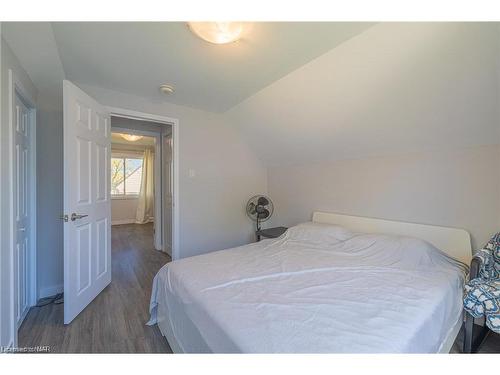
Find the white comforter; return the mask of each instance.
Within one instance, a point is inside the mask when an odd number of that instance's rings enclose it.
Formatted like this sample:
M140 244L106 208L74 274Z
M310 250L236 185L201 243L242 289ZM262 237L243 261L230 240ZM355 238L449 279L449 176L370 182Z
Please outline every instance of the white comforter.
M337 352L358 353L365 352L436 352L461 315L461 303L464 268L428 243L416 239L385 235L355 234L337 226L306 223L289 229L281 238L175 261L164 266L155 277L150 309L155 323L159 294L170 315L183 313L193 324L206 345L212 352L286 352L290 353ZM182 326L173 324L175 337L181 347L190 351L189 335L183 335Z

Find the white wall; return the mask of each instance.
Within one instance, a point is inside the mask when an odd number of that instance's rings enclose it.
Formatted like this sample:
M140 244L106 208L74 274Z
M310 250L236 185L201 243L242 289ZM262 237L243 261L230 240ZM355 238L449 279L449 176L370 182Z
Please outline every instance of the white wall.
M276 215L272 218L275 225L291 225L310 220L312 211L324 211L421 223L464 228L471 232L474 248L485 243L493 233L499 232L500 194L500 176L498 172L500 164L500 145L467 148L459 150L427 153L414 153L392 157L357 159L325 163L270 168L268 177L269 181L269 193L276 205Z
M8 45L2 38L1 40L1 57L0 62L1 72L1 85L0 140L0 174L1 178L0 183L1 188L0 193L0 218L1 222L0 231L0 305L1 309L0 332L0 346L12 345L16 334L11 328L10 323L13 318L14 308L11 303L12 299L13 281L13 263L10 231L12 226L10 226L12 215L11 207L10 190L8 189L9 173L9 166L11 149L9 143L9 80L8 73L10 68L22 84L32 97L36 98L37 92L29 77Z
M125 199L118 199L114 198L111 203L112 221L112 225L117 225L135 223L136 218L137 208L138 199L129 197Z
M500 224L498 171L500 167L498 148L500 143L499 54L499 24L487 23L426 23L412 24L382 23L371 28L277 81L232 109L226 115L268 166L269 194L276 204L273 224L291 224L310 219L312 211L320 209L358 215L462 227L471 232L475 247L482 245L498 229Z

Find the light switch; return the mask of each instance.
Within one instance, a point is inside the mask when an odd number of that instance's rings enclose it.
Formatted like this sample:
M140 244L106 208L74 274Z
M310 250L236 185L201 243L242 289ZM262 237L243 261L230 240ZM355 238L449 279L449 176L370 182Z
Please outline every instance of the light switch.
M188 174L190 179L191 178L195 178L196 176L196 170L193 169L189 169Z

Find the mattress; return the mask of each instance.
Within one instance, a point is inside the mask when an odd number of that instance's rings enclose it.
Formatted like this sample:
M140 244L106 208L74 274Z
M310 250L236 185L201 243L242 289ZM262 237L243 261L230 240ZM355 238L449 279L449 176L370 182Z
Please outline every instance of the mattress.
M330 225L307 223L291 228L280 238L174 261L164 266L154 278L150 308L152 325L157 322L176 352L261 353L427 353L439 352L452 331L461 323L462 291L466 268L426 242L414 238L385 235L352 233L343 228Z

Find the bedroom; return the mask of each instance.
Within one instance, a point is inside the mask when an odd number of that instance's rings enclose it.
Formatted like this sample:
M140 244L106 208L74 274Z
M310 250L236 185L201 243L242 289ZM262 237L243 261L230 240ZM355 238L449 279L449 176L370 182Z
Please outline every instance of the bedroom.
M495 332L495 316L489 314L485 330L481 318L471 325L470 313L463 313L463 290L472 258L499 230L500 216L500 94L500 22L400 22L292 22L247 21L243 22L48 22L1 22L2 57L1 240L1 345L6 351L42 347L51 352L82 353L212 352L219 353L421 353L500 352L500 338ZM142 185L148 185L155 199L148 203L148 215L133 206L126 217L117 217L119 204L135 204L142 199ZM139 144L148 145L160 173L146 173L147 153ZM144 137L134 147L122 134ZM125 177L113 185L111 166ZM476 335L488 334L484 340L471 340L471 326ZM163 145L171 146L171 156L163 155ZM390 296L388 308L377 295ZM349 299L350 289L364 302ZM133 129L116 121L135 122ZM477 272L486 273L484 263Z

